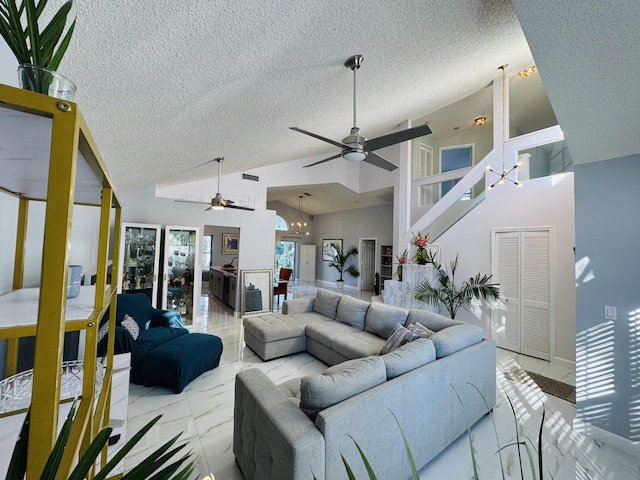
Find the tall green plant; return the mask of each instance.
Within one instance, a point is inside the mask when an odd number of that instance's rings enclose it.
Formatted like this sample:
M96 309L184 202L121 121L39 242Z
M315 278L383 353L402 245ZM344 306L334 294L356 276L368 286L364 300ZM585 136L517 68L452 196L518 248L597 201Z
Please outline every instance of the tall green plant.
M141 480L149 478L160 480L186 480L194 470L195 460L185 463L192 455L192 452L184 454L178 459L171 458L187 445L180 446L170 449L182 434L178 434L152 453L138 465L125 475L126 480ZM68 441L77 408L77 401L74 401L40 477L41 480L52 480L57 477L64 451ZM110 426L99 432L79 459L68 480L82 480L88 477L89 472L100 453L107 444L112 430ZM30 412L28 412L21 431L18 441L15 446L7 473L6 480L21 480L25 478L27 463L27 454L30 420ZM160 419L161 415L155 418L146 425L127 442L94 476L92 480L105 480L109 474L125 456L156 423Z
M339 244L333 243L332 245L336 252L334 259L329 265L329 266L337 269L339 273L339 277L338 281L343 281L343 274L349 274L355 278L359 277L360 274L356 266L352 263L347 264L350 258L354 257L359 254L357 248L353 246L346 250L343 250Z
M483 275L479 273L462 283L459 288L455 284L455 274L458 264L458 255L450 264L450 272L438 263L433 263L438 273L439 286L431 285L427 279L414 288L414 298L430 305L437 306L441 303L448 311L452 320L461 306L468 310L471 306L471 300L476 299L495 301L499 299L500 292L499 285L490 283L492 275Z
M68 16L72 6L72 0L69 0L61 6L44 29L40 30L39 20L49 0L23 0L18 4L16 0L0 0L0 33L16 57L20 64L33 64L53 71L57 70L69 44L75 28L76 20L65 30Z

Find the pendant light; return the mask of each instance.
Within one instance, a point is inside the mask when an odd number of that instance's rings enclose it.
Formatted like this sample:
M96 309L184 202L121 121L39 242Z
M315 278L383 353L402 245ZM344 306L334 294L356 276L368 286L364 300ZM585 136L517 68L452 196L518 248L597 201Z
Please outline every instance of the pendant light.
M502 71L502 118L501 135L502 157L502 169L501 173L497 172L490 166L487 167L487 170L498 175L499 179L487 188L491 190L498 184L502 185L507 180L518 186L522 186L522 183L515 181L507 176L522 164L518 161L510 170L506 170L505 163L505 142L506 144L505 131L506 105L506 68L509 64L506 64L499 67Z
M297 221L296 223L292 222L291 225L291 230L293 234L300 235L309 235L309 232L305 230L307 230L307 222L302 222L301 218L302 210L302 203L304 195L299 195L298 200Z

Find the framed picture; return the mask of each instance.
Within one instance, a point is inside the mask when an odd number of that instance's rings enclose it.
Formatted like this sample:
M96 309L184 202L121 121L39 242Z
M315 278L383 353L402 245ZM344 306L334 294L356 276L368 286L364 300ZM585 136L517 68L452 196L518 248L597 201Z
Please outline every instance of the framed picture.
M336 249L333 245L338 245L339 248L342 249L342 239L323 239L322 248L322 261L334 261L337 253Z
M239 238L238 234L232 234L222 233L222 249L221 253L224 255L238 255L238 238Z

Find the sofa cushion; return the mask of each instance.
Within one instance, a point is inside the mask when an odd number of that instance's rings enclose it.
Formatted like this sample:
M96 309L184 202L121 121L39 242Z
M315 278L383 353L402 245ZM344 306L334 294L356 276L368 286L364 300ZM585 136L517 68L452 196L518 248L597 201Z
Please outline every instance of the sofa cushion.
M313 306L313 311L321 314L331 319L335 319L337 307L340 300L341 295L324 289L317 289L316 296Z
M170 341L181 336L189 334L189 330L182 328L177 328L157 327L140 331L139 338L135 341L131 341L132 346L131 351L131 382L142 385L143 381L142 366L143 360L146 354L158 346Z
M387 379L390 380L407 372L431 362L436 359L436 352L432 341L427 338L419 338L414 341L405 344L388 353L384 354L380 358L384 361L386 369Z
M348 361L331 367L321 374L308 375L302 378L300 386L300 407L313 421L319 411L332 406L387 381L385 364L380 357L369 357Z
M301 323L305 325L312 323L329 322L334 321L319 313L310 311L310 312L290 314L287 315L294 318Z
M279 384L278 387L291 402L298 407L300 407L300 386L302 377L298 377Z
M370 303L344 294L340 299L337 309L335 320L352 326L360 330L364 330L365 321L365 317L370 304Z
M431 330L436 331L455 325L463 324L464 322L453 320L437 313L426 310L412 309L409 312L405 325L418 322Z
M271 342L284 339L302 336L305 334L305 324L299 321L296 317L277 313L254 315L243 317L243 324L244 328L262 342Z
M346 335L337 337L332 340L332 350L350 359L360 358L373 355L378 355L384 345L385 341L376 335L367 332L360 331Z
M354 333L359 332L359 330L348 325L335 321L325 321L327 322L311 323L306 326L306 336L317 341L328 348L332 349L332 341L337 338Z
M425 338L430 338L435 332L429 329L417 321L416 323L408 324L407 329L420 337Z
M367 311L364 330L377 335L383 339L388 338L396 323L404 325L410 310L378 303L372 303Z
M441 358L456 352L462 349L480 342L483 340L483 332L480 327L470 324L463 323L448 327L436 332L431 338L434 344L436 352L436 358Z
M394 328L389 336L382 349L381 354L385 354L390 352L401 346L418 338L420 338L419 336L413 333L403 326L398 323Z

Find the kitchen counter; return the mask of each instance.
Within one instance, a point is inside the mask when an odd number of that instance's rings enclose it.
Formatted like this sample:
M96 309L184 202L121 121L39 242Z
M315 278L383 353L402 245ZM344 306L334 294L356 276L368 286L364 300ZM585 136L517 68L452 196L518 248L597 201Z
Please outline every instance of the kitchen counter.
M220 266L214 266L210 268L209 287L210 293L223 302L231 307L235 310L236 300L237 270L228 270Z
M226 269L221 266L212 266L214 267L210 267L211 274L214 271L219 272L230 275L234 277L237 277L237 269L230 270Z

